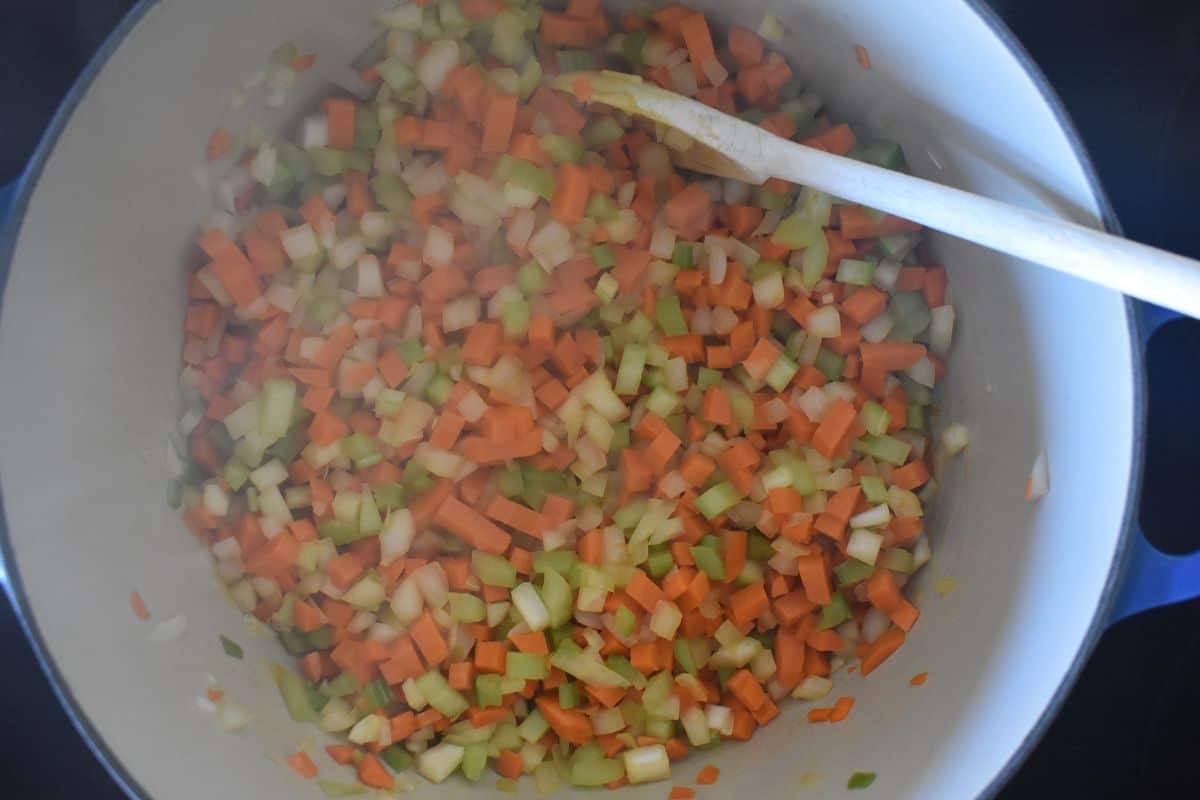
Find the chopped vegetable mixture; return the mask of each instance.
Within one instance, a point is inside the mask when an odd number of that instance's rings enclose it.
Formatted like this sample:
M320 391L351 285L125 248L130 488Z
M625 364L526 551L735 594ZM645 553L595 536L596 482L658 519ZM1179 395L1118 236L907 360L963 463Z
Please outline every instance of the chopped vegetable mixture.
M717 30L681 4L612 18L593 0L572 0L560 11L517 0L436 0L399 6L378 16L384 34L360 64L371 99L335 93L306 118L293 138L236 142L224 129L212 135L206 154L226 175L227 204L197 239L205 260L190 280L182 376L187 463L172 492L190 530L211 550L235 603L273 628L298 665L272 668L290 716L346 739L327 751L369 787L388 789L410 768L434 783L458 772L477 782L489 766L506 781L531 773L539 786L611 786L669 779L672 762L722 739L746 740L777 716L783 699L828 696L834 670L851 662L867 676L901 646L919 614L901 590L931 556L922 515L933 490L930 409L954 326L944 268L931 265L917 225L774 179L759 188L676 169L670 140L651 125L552 89L559 73L604 68L628 71L807 144L901 170L904 158L896 144L861 142L751 29ZM809 715L834 722L849 715L853 697ZM318 770L300 751L287 762L306 779ZM357 786L321 780L328 794L349 794ZM292 45L281 63L311 65ZM760 31L772 41L783 34L777 20ZM715 782L717 769L705 766L697 782Z

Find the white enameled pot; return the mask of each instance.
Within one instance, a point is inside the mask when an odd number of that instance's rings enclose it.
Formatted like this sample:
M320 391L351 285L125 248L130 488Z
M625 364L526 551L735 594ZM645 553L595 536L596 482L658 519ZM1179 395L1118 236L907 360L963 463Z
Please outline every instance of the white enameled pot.
M372 0L169 0L140 3L104 48L63 107L26 177L0 257L10 263L0 326L0 450L8 589L73 719L118 780L136 797L174 799L317 797L317 790L282 766L283 758L316 732L290 723L262 664L285 656L272 638L248 636L239 613L218 595L208 559L165 503L164 477L155 462L178 411L177 381L189 244L208 205L192 174L215 122L242 123L227 110L231 93L285 39L319 52L318 66L302 77L294 104L316 97L369 40ZM948 472L931 526L936 558L917 584L923 616L903 649L867 680L841 674L836 692L858 698L853 715L842 725L809 727L796 703L748 744L722 746L683 766L684 777L710 761L723 768L718 797L792 798L805 772L820 776L805 797L839 797L853 771L877 772L877 796L962 799L990 794L1012 770L1056 706L1105 622L1122 563L1140 466L1141 358L1131 306L1122 296L938 236L934 252L948 266L961 326L941 402L942 418L964 422L972 433L971 450ZM740 0L736 2L697 2L721 22L755 25L771 4L789 32L783 46L800 76L827 98L837 115L904 146L914 171L926 177L1101 226L1106 205L1068 122L1033 65L981 3L968 0ZM249 731L221 734L195 703L210 672L254 714ZM157 645L128 608L136 588L158 621L183 613L189 624L181 640ZM1049 452L1052 491L1036 506L1022 501L1023 484L1039 449ZM418 787L419 798L494 795L493 782ZM241 663L224 656L217 640L223 632L246 646ZM296 120L294 108L257 116L266 129ZM622 797L662 799L662 784L621 790ZM937 578L954 577L958 588L944 599L932 590ZM854 44L869 49L871 69L856 64ZM930 682L914 690L908 678L925 670Z

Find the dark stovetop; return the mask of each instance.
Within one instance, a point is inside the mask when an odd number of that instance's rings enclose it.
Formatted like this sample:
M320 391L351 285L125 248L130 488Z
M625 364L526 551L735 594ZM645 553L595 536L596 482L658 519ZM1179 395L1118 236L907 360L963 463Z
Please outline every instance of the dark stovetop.
M1128 236L1199 258L1200 114L1200 5L1194 0L1052 0L990 0L1041 66L1065 102L1083 136ZM1105 633L1079 681L1041 744L1000 796L1005 800L1043 797L1100 799L1197 797L1198 791L1196 714L1200 707L1200 600L1126 619ZM132 0L4 0L7 22L0 30L0 186L16 177L63 92ZM7 602L0 598L0 687L0 719L10 720L0 731L0 768L7 797L72 798L83 795L98 800L123 797L71 727L39 669ZM1200 501L1193 454L1200 448L1200 428L1194 412L1195 383L1200 377L1200 323L1187 320L1169 324L1153 338L1147 355L1150 390L1146 488L1142 520L1152 541L1168 552L1187 552L1197 546L1195 527ZM886 798L886 782L879 781L872 793Z

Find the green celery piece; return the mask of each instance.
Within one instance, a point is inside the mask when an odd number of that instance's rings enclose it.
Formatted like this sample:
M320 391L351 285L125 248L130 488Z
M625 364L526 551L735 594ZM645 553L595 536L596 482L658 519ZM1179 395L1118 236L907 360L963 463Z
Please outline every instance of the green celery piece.
M406 507L406 493L404 487L399 483L377 484L371 488L377 509L384 513Z
M463 695L451 687L445 678L435 668L415 680L417 687L426 698L432 707L448 717L453 718L466 711L470 704Z
M592 247L590 252L593 260L599 268L603 270L611 268L615 265L615 254L611 246L604 244L600 244Z
M842 376L845 363L845 357L836 354L822 346L819 351L814 365L831 381L838 381Z
M713 547L698 545L690 548L690 552L697 567L703 571L712 581L722 581L726 578L724 563L720 555Z
M572 785L584 787L599 787L623 778L625 773L623 760L604 758L574 761L570 768L569 780Z
M551 569L544 573L540 595L550 615L550 627L557 628L569 622L572 616L574 597L572 589L566 579L558 572Z
M679 336L688 334L688 327L681 310L678 296L674 294L668 294L658 299L656 306L656 319L663 332L668 336Z
M572 681L561 684L558 688L558 698L560 706L565 709L575 708L579 705L581 698L578 684Z
M413 764L413 760L409 753L400 745L394 745L387 748L379 754L382 759L393 772L403 772L411 768Z
M502 676L495 674L481 674L476 676L475 683L476 704L482 708L502 706L503 696L501 686Z
M515 159L511 168L512 174L507 182L529 191L548 201L552 199L555 186L555 179L551 172L526 161Z
M242 647L235 642L222 635L219 638L223 651L227 656L241 660L244 656L244 652Z
M631 635L636 624L636 618L632 612L624 605L620 605L614 615L614 626L621 635L627 637Z
M653 578L661 578L667 574L674 565L674 559L671 553L667 547L660 545L651 548L649 557L646 562L647 568Z
M589 198L585 211L585 215L589 218L601 222L606 222L616 218L618 209L615 203L609 196L597 193L593 193Z
M855 441L852 446L853 450L870 456L878 460L897 466L902 466L907 460L911 447L908 443L890 436L875 436L868 434Z
M387 683L381 679L377 679L368 684L363 691L364 696L368 702L369 705L368 714L380 708L385 708L395 700L391 689Z
M711 369L707 367L700 367L698 373L696 384L700 389L705 390L712 386L720 384L723 379L722 373L717 370Z
M526 297L538 294L544 291L547 281L546 272L534 261L528 261L519 268L517 274L517 287Z
M516 568L507 559L475 549L471 554L471 564L472 572L483 584L511 589L517 585L517 575Z
M333 638L333 627L330 625L322 625L306 634L306 640L309 647L315 649L327 649L332 647L334 643Z
M644 688L646 684L646 678L636 669L632 665L630 661L626 656L615 654L607 657L605 663L607 667L623 677L636 689Z
M748 535L747 552L747 558L752 561L764 562L769 560L776 554L769 541L764 535L753 529Z
M593 118L585 127L581 133L585 144L590 150L598 150L620 139L626 133L616 120L609 116L602 116Z
M873 400L869 400L864 403L860 413L860 417L869 434L878 436L885 435L891 421L890 414L883 406Z
M724 513L741 501L742 496L730 482L722 482L707 490L696 499L696 507L706 518L711 520Z
M693 675L697 675L699 667L696 662L695 657L690 641L685 639L676 639L673 644L675 659L678 665L687 673Z
M542 680L548 676L548 666L546 657L540 654L509 651L506 656L506 677L524 680Z
M473 782L478 781L482 776L487 764L488 756L488 746L484 743L466 744L461 769L464 777Z
M419 339L415 338L411 338L403 340L396 345L396 352L405 363L410 367L423 360L425 356L425 348Z
M370 534L361 534L357 524L331 519L318 525L318 532L321 537L330 539L335 545L340 546L350 544Z
M684 269L692 269L695 265L694 252L694 248L693 244L686 242L676 242L671 259L673 263Z
M860 478L860 483L864 495L869 503L875 504L886 503L887 493L886 485L883 480L877 476L865 475Z
M916 403L910 403L907 408L906 428L916 431L925 431L927 426L926 419L926 407Z
M555 163L578 162L585 150L581 138L551 133L542 136L540 140L541 147L551 158Z
M524 741L529 742L535 742L542 738L550 729L549 724L539 710L535 708L517 727L517 732Z
M539 574L553 571L561 574L569 574L579 562L578 556L572 551L564 549L563 550L545 551L535 553L533 559L533 571Z
M851 586L868 578L873 574L875 567L852 558L848 558L833 568L839 587Z
M628 344L624 349L614 385L614 391L620 395L632 395L637 393L641 384L647 356L647 349L644 345L634 344Z
M358 680L353 673L343 672L334 678L321 685L320 692L329 698L342 697L353 693L359 691L359 684Z
M471 623L482 621L486 615L486 609L483 600L473 594L450 592L448 596L451 617L459 622Z
M272 675L289 714L293 721L300 722L311 722L316 720L316 713L313 709L308 699L307 684L298 674L279 664L271 664Z
M824 238L823 230L820 224L806 218L801 214L793 214L783 219L772 236L773 243L795 250L811 246Z
M869 772L854 772L848 780L847 785L847 789L855 790L867 788L873 784L876 778L876 774Z
M849 606L841 592L833 594L830 602L820 609L819 629L823 630L836 627L846 620L850 615Z

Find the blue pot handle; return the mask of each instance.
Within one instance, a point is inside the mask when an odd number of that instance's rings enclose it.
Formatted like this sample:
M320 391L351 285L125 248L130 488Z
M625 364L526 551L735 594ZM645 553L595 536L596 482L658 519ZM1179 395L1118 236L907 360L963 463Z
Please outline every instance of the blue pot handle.
M1134 526L1127 564L1109 621L1111 625L1133 614L1200 596L1200 551L1188 555L1178 556L1167 555L1158 550L1148 541L1139 525ZM1152 334L1164 324L1180 317L1178 313L1154 305L1139 303L1141 342L1144 351Z

